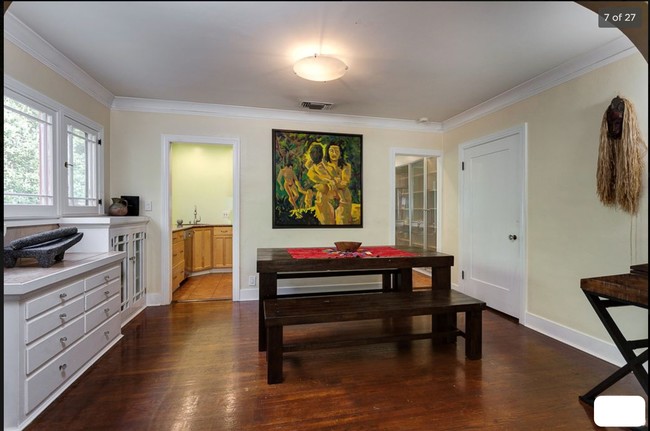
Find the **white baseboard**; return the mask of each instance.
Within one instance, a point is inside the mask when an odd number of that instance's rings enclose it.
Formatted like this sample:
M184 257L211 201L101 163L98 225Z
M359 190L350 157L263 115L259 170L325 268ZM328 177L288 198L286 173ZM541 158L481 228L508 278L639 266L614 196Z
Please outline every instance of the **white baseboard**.
M620 367L626 363L621 354L613 343L609 343L578 331L541 317L531 313L526 313L525 326L538 332L584 352Z

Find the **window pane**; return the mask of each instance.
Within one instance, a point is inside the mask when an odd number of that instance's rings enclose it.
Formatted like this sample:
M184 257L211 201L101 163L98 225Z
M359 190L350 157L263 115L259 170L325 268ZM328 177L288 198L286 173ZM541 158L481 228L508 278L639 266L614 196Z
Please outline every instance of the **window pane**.
M29 205L50 206L54 205L53 155L53 114L40 109L36 104L32 106L4 95L4 205Z
M67 129L68 143L67 161L68 183L68 205L76 207L92 207L97 206L97 135L68 123Z

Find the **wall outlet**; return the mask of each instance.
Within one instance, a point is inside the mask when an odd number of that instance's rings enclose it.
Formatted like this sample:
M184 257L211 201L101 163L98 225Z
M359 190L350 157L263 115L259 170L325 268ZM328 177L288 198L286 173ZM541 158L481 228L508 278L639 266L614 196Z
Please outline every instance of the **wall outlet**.
M250 286L256 286L256 277L255 275L251 275L250 277L249 275L248 284Z
M152 211L152 201L148 201L146 202L145 203L145 211Z
M229 211L225 210L222 212L222 216L225 220L226 219L229 217Z

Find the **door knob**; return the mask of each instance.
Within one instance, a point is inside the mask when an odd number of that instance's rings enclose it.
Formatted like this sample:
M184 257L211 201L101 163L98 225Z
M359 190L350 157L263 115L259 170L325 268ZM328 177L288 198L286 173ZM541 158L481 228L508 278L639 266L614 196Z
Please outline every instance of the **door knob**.
M517 238L517 236L512 234L510 236L509 234L509 239L512 240L516 240Z

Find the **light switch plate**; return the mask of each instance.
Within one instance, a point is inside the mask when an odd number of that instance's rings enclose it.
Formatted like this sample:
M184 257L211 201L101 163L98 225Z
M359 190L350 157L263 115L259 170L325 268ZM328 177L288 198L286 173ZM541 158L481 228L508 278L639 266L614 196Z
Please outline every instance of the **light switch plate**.
M256 284L256 277L255 275L251 275L250 277L249 275L248 285L251 286L255 286Z

